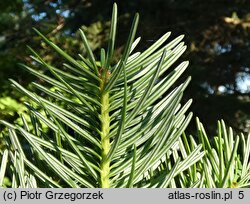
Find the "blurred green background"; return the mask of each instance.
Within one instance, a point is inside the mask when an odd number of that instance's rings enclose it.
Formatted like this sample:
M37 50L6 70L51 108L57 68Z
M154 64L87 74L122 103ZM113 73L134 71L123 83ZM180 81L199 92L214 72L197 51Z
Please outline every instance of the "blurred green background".
M192 81L186 93L185 98L193 98L192 112L199 117L209 131L213 131L216 125L216 120L223 118L227 124L231 126L237 131L250 132L250 0L190 0L186 1L180 0L122 0L117 1L119 12L118 42L115 55L118 58L126 41L134 12L140 12L140 20L138 36L143 36L138 50L145 49L166 32L172 31L171 39L181 34L185 34L185 40L189 48L181 60L190 60L190 66L184 77L191 75ZM26 45L30 45L44 56L47 61L56 64L60 64L60 58L51 52L48 48L33 31L32 26L38 29L70 54L76 57L78 53L85 53L77 28L82 28L86 33L92 48L98 57L100 47L106 47L113 1L109 0L14 0L5 1L0 0L0 118L13 122L17 120L19 114L26 109L21 103L26 99L11 88L8 78L13 78L23 85L28 87L32 80L40 81L20 68L16 63L23 62L31 62ZM190 125L189 131L194 130L194 125Z

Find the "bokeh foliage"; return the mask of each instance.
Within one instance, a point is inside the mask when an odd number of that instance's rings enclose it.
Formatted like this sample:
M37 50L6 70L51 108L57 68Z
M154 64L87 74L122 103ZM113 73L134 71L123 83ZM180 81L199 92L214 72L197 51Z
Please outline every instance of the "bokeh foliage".
M224 118L227 123L235 129L248 132L250 127L250 101L249 96L250 60L249 56L250 46L249 36L250 22L250 1L244 0L211 0L207 1L193 0L188 1L174 0L137 0L133 1L117 1L119 8L119 35L115 55L119 56L128 33L128 27L130 23L130 16L137 11L142 14L138 34L144 36L140 49L144 49L164 33L171 30L174 35L185 34L185 40L189 46L185 58L190 60L191 64L185 75L192 75L192 82L189 87L187 97L195 98L192 109L195 114L200 117L209 131L217 127L212 125L217 119ZM35 27L39 29L70 54L78 50L84 52L77 29L81 27L85 31L94 51L107 44L108 30L110 22L110 11L113 1L109 0L104 1L98 0L13 0L0 2L0 78L1 82L0 91L1 102L7 103L20 111L18 103L22 100L21 96L12 91L8 78L13 78L26 87L33 78L16 65L19 61L29 62L26 44L32 44L40 53L45 59L54 63L58 63L58 56L50 54L45 44L38 40L31 28ZM13 117L11 107L2 107L0 117L12 121L18 117L15 113ZM12 99L7 98L10 94ZM99 52L94 54L98 56Z

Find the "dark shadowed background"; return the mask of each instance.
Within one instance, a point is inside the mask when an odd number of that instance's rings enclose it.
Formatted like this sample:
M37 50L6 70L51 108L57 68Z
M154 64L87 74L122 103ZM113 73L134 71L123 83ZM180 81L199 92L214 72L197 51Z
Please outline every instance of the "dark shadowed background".
M121 53L128 34L130 25L135 12L140 12L140 20L138 36L143 36L139 49L145 49L167 31L172 31L171 39L181 34L185 34L185 41L189 48L181 60L190 60L190 67L183 77L191 75L192 81L186 93L185 98L194 98L192 110L211 132L215 129L217 120L222 118L237 131L250 132L250 0L191 0L187 1L179 0L125 0L117 1L119 14L119 27L116 57ZM30 62L26 46L30 45L41 53L47 61L61 64L58 56L52 53L33 31L31 27L35 27L59 45L70 54L74 56L84 51L77 28L83 28L90 40L92 49L96 51L107 44L107 39L113 1L109 0L14 0L5 1L0 0L0 117L13 122L24 109L21 103L24 99L17 92L12 90L8 78L13 78L23 85L28 87L32 80L37 80L18 67L17 62ZM194 125L190 125L189 131L193 131ZM98 56L100 52L94 52Z

